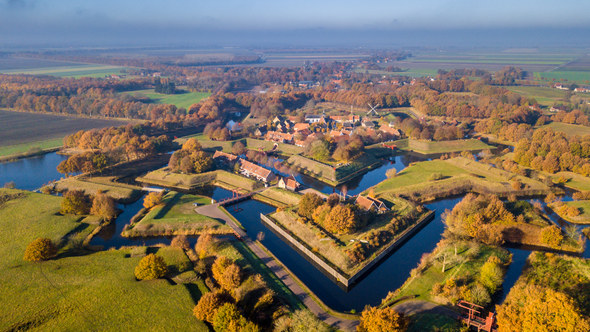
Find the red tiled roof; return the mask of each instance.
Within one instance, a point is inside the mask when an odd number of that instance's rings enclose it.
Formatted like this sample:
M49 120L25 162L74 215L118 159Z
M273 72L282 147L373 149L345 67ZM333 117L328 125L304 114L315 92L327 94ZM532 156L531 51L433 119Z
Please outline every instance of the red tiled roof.
M240 159L241 165L243 169L251 173L266 179L272 173L271 171L260 166L243 159Z
M294 125L294 131L297 131L295 132L302 130L310 128L308 123L298 123Z
M229 154L222 151L217 150L212 158L215 159L219 157L224 157L228 159L229 161L233 161L237 159L238 157L232 154Z

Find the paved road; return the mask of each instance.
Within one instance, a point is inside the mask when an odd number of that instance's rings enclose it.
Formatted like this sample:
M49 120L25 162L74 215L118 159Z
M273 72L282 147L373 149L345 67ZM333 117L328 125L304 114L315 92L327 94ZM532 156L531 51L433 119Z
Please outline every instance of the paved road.
M218 204L212 204L199 207L194 210L198 213L213 218L223 220L229 226L242 238L245 243L270 269L317 317L326 323L335 327L343 331L355 331L358 324L358 320L342 319L331 315L323 309L302 289L280 265L271 257L251 240L243 229L236 224L222 211L218 208Z

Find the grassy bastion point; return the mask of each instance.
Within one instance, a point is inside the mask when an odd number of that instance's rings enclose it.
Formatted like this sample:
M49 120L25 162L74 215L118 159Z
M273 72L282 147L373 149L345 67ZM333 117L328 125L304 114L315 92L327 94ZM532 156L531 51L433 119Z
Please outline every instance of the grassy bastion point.
M206 230L216 234L233 234L232 229L227 225L215 219L198 214L195 210L195 203L201 206L209 204L212 200L208 197L187 194L171 191L164 196L162 203L154 207L150 210L138 221L125 227L122 236L127 237L170 235L196 235L201 233ZM139 213L145 213L145 210Z
M368 170L381 164L381 161L377 159L370 154L364 153L347 165L338 167L316 161L300 155L293 155L287 160L287 164L297 169L301 173L319 180L333 186L343 183L355 177Z
M205 134L197 134L176 139L175 142L182 144L190 138L194 138L198 140L204 150L207 151L212 152L216 150L221 150L228 153L231 153L233 144L239 141L245 145L249 149L258 151L261 148L266 151L272 150L275 144L278 144L278 153L282 155L289 156L302 153L304 149L298 146L290 144L278 143L252 138L244 138L231 141L220 141L210 140Z
M438 142L434 141L425 141L410 139L402 139L389 143L396 145L397 150L416 153L424 155L432 155L453 153L454 152L459 153L463 151L471 151L476 152L487 149L494 149L495 147L487 144L477 139L467 139L448 141L442 141ZM381 142L367 147L367 152L377 156L386 156L392 154L392 150L381 146Z
M254 191L265 186L261 182L221 170L217 170L199 174L183 174L170 172L167 167L151 172L142 177L138 177L135 181L147 184L188 191L201 187L209 185L215 185L229 190L240 189L247 192Z
M283 208L291 206L298 205L301 199L301 195L295 192L294 192L276 187L271 187L257 194L252 197L254 199L275 207L279 208Z

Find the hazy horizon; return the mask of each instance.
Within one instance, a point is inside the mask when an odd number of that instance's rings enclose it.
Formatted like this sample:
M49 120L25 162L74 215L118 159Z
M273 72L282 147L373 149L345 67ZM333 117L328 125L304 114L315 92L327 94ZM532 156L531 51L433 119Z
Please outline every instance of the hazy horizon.
M69 0L0 0L0 48L18 45L103 46L119 47L124 46L271 46L382 47L439 46L547 47L582 46L590 41L590 21L586 17L590 2L574 1L563 4L547 1L522 1L518 3L501 0L493 3L479 3L463 0L438 1L428 0L417 3L393 1L371 1L362 5L331 0L319 3L305 0L294 3L284 3L262 0L246 2L233 0L218 2L199 3L183 0L166 3L147 1L90 1L82 3Z

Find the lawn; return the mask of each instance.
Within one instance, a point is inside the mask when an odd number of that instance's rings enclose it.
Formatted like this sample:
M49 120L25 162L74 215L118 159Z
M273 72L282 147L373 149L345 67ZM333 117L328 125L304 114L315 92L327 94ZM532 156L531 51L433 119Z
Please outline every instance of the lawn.
M204 92L189 92L183 89L179 88L178 91L183 93L179 93L171 95L161 94L154 92L154 89L140 90L136 91L128 92L128 94L137 95L143 95L149 98L153 103L158 104L170 104L174 105L178 108L185 108L187 111L190 107L190 106L197 103L201 100L206 98L212 94Z
M80 190L84 191L86 195L95 195L99 189L100 190L117 201L124 202L130 202L135 200L141 196L141 192L140 188L120 183L113 182L109 183L107 182L91 181L93 178L88 179L80 177L71 177L59 181L48 186L52 187L56 191L60 192L72 190ZM96 179L101 179L100 177Z
M585 82L590 81L590 72L586 71L553 71L551 72L535 72L533 76L537 79L545 78L549 80L555 79L555 82L563 82L562 79L564 79L570 82L576 82L580 84L588 84Z
M198 234L208 229L217 234L228 234L232 233L231 228L218 220L196 213L194 203L196 203L200 206L205 205L210 203L211 199L208 197L185 194L172 191L166 194L163 199L162 203L154 207L138 222L130 227L126 228L122 234L128 237L162 235L176 235L180 234L189 235L193 235Z
M541 128L551 127L554 131L560 131L566 133L567 136L581 135L581 136L590 134L590 127L583 126L579 125L562 123L558 122L551 122L550 124L542 126Z
M91 252L80 251L75 244L78 240L82 240L95 226L78 221L84 218L77 216L62 216L58 214L61 198L53 196L13 190L0 189L0 193L23 194L25 196L3 203L0 207L0 239L3 244L0 249L0 301L11 304L0 306L0 330L18 330L33 329L43 331L69 331L92 330L117 331L141 329L155 331L209 331L205 325L192 316L192 310L200 294L186 285L173 286L165 280L137 282L132 274L141 257L131 257L131 249ZM22 259L27 244L37 237L48 237L62 245L58 257L46 262L38 263L27 262Z
M0 157L5 156L13 155L22 154L29 152L34 152L37 148L42 150L47 149L58 148L63 146L63 137L61 138L56 138L22 144L13 145L7 146L0 146Z
M344 182L358 175L368 169L380 163L380 161L368 153L363 153L363 154L348 164L343 166L337 167L302 156L298 155L293 155L287 160L287 164L296 168L299 172L315 178L332 185L336 185Z
M254 199L261 201L273 206L282 208L299 204L301 198L300 194L276 187L271 187L258 194L254 195L253 198Z
M135 181L171 188L178 188L184 190L190 190L207 185L215 185L230 190L237 189L243 192L249 192L257 189L263 187L263 183L246 177L220 170L213 171L199 174L182 174L169 172L167 167L151 172L142 177L138 177Z
M455 256L455 245L450 244L442 247L438 247L428 256L427 263L417 269L423 272L411 275L400 289L398 296L385 303L391 303L393 300L411 296L413 300L422 300L436 302L431 293L434 285L438 283L443 283L449 279L469 278L466 284L469 288L476 284L482 265L487 261L490 256L495 255L505 262L509 260L510 253L505 249L498 247L476 244L469 242L456 242L457 254ZM445 272L442 271L444 254L446 257Z
M563 202L568 206L573 206L579 209L581 213L576 217L570 217L566 215L560 214L554 206L554 211L558 214L564 219L572 223L577 224L590 224L590 201L571 201L569 202Z
M409 166L395 176L380 183L374 187L377 196L389 201L400 195L411 196L420 201L428 201L441 197L473 191L479 193L506 195L510 193L518 194L546 194L551 190L541 182L495 168L463 157L457 157L446 160L435 160L416 163ZM517 179L526 186L526 191L516 191L511 186L511 182ZM443 178L439 180L429 180L432 173L442 174Z
M182 144L190 138L194 138L198 140L204 150L210 151L219 150L223 150L224 152L231 153L231 150L234 143L238 141L242 142L248 149L259 151L260 147L267 152L273 149L274 144L278 144L278 153L281 155L289 156L302 153L304 148L292 144L276 143L268 141L250 138L234 140L232 141L218 141L210 140L206 135L202 134L191 135L176 139L175 142Z
M481 141L476 139L471 139L435 142L436 141L424 141L409 139L403 139L392 143L397 145L398 149L405 151L410 151L426 155L431 154L440 154L467 151L476 151L494 148L492 146L488 145Z

